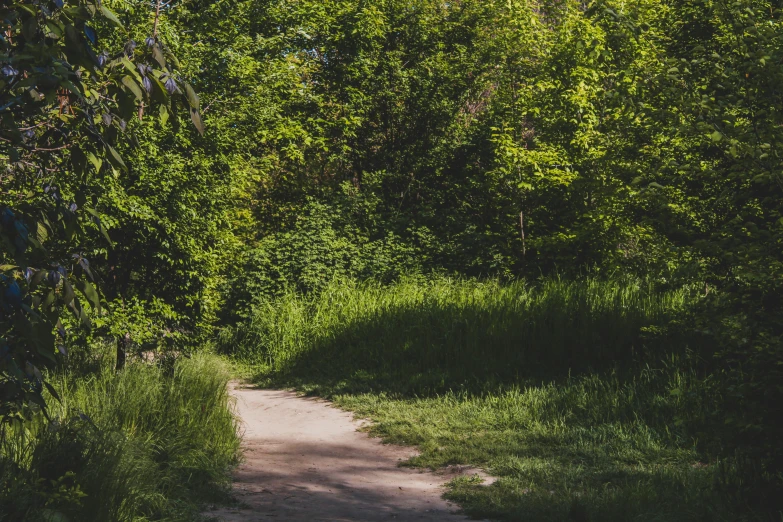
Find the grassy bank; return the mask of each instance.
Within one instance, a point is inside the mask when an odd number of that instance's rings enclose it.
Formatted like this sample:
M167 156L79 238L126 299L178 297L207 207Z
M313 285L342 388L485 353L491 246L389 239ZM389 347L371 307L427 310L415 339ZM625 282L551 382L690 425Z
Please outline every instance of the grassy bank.
M245 323L224 332L220 341L226 352L258 369L259 375L318 383L318 392L358 391L433 392L452 389L456 385L472 387L527 378L558 377L571 372L585 372L623 365L647 352L660 350L663 339L655 330L683 309L689 294L683 290L657 294L651 285L590 280L577 283L551 279L534 286L523 282L506 285L497 282L439 279L435 280L407 280L389 287L372 283L359 284L336 281L315 297L303 297L293 293L262 303Z
M223 498L229 485L228 472L237 459L239 446L226 388L229 375L223 363L213 356L204 355L180 360L171 369L136 362L120 373L107 368L88 373L64 371L50 378L62 401L49 400L51 423L40 417L22 428L6 427L0 446L0 521L105 521L196 520L201 502Z
M738 476L731 462L711 458L714 443L701 420L715 405L704 376L698 373L682 338L665 326L684 313L692 297L688 290L657 292L650 286L635 281L545 281L535 284L439 280L407 281L388 287L336 282L317 297L290 295L261 304L251 319L222 335L221 346L262 384L289 386L330 397L343 407L378 421L372 431L394 442L420 445L423 454L407 464L435 468L453 463L484 466L500 480L488 487L464 478L453 483L449 495L473 515L509 520L734 520L754 517L752 504L730 493Z

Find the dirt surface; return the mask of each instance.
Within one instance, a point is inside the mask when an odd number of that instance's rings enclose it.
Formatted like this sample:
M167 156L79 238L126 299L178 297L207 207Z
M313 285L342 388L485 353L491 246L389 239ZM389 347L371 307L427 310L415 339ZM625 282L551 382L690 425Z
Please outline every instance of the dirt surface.
M437 473L398 467L399 463L417 454L412 448L381 444L380 440L358 431L363 423L353 420L352 414L337 409L320 399L304 398L287 391L263 390L234 387L233 393L237 400L237 409L243 423L245 460L235 473L234 493L241 504L241 508L212 511L206 515L227 522L283 520L292 521L371 521L406 520L447 522L469 520L456 512L458 507L440 498L444 491L442 485L458 474L481 474L478 470L466 468Z

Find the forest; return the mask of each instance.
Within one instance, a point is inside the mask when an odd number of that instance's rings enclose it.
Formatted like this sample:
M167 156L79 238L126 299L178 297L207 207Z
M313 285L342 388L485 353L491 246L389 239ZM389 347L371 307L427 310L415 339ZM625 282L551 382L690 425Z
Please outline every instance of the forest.
M489 487L469 478L452 480L445 495L471 516L499 520L783 521L783 98L783 1L777 0L11 0L0 3L0 261L0 521L201 521L205 503L232 503L230 474L242 457L227 385L232 379L324 397L375 422L370 431L388 441L416 445L422 453L404 465L434 469L453 464L479 465L499 479Z

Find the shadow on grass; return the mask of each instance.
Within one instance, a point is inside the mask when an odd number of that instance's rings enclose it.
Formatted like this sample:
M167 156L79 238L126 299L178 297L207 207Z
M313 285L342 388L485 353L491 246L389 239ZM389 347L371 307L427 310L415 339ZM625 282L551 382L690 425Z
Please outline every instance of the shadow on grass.
M663 328L687 307L685 292L656 293L634 284L550 281L536 287L467 284L399 285L388 288L343 286L311 299L290 295L258 310L254 318L222 338L223 348L257 368L256 381L262 385L293 387L308 393L334 398L339 405L379 422L371 430L389 441L420 446L422 453L408 464L435 468L452 464L481 465L500 479L488 487L464 478L456 481L447 495L473 515L513 520L739 520L744 509L739 500L722 494L716 466L702 466L693 440L704 432L696 420L709 401L691 367L674 357L662 364L665 355L685 351L686 340Z
M440 301L426 301L365 308L361 313L325 324L318 324L317 317L299 331L290 332L291 339L276 339L264 332L244 332L249 337L256 336L253 348L268 362L257 375L257 382L301 386L318 395L345 393L384 392L410 396L440 393L450 390L484 391L504 384L559 379L611 369L618 371L635 370L640 361L672 349L672 340L660 334L660 328L671 311L659 309L615 309L608 307L597 309L561 302L550 302L533 306L492 306L480 301L454 305ZM245 338L237 341L246 343L251 339Z

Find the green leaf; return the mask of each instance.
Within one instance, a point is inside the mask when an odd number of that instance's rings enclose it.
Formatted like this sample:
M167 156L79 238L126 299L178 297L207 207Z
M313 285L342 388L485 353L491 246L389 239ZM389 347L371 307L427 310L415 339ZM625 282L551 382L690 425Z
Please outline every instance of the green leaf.
M104 3L101 3L100 8L101 13L113 24L118 27L125 29L122 23L119 19L116 14L107 7L106 7Z
M60 396L59 395L53 387L45 380L42 381L42 382L52 396L56 401L61 402Z
M162 68L166 69L166 61L159 44L156 43L152 49L152 55L155 60Z
M101 232L109 244L109 245L113 247L113 242L112 242L107 230L104 226L99 214L93 209L89 207L84 207L85 210L95 218L95 223L98 225Z
M205 131L205 128L199 112L195 107L190 109L191 118L193 123L200 135L203 135Z
M46 27L50 34L53 35L57 38L61 38L64 34L64 26L60 22L50 21L46 21Z
M69 80L65 79L60 80L60 85L71 92L76 93L83 97L84 94L84 90L80 84L75 84Z
M76 314L81 323L84 327L89 329L92 327L91 322L84 309L79 302L78 299L73 299L73 308Z
M46 310L54 303L56 296L55 290L53 289L49 291L49 292L46 296L41 307L45 310Z
M141 81L141 77L138 72L138 71L134 65L127 57L123 56L121 62L125 68L137 81Z
M137 100L143 100L144 96L141 89L131 76L126 75L122 78L122 82L135 96Z
M100 313L101 309L100 300L98 293L93 285L89 281L81 280L76 283L76 287L82 292L87 299L93 309L94 310Z
M31 279L30 286L31 290L35 289L39 285L43 279L48 273L46 270L38 270Z
M109 159L112 164L117 168L124 170L122 171L127 171L127 167L118 152L110 145L106 144L105 146L107 151L109 154Z
M184 87L186 96L189 103L191 107L197 111L200 109L200 102L199 98L197 94L190 84L186 82L180 82Z
M73 300L75 296L75 292L70 284L67 279L63 278L63 302L66 306L70 304Z
M86 155L88 159L93 165L98 173L99 171L100 173L100 169L103 163L102 159L96 157L94 153L92 152L87 152Z

